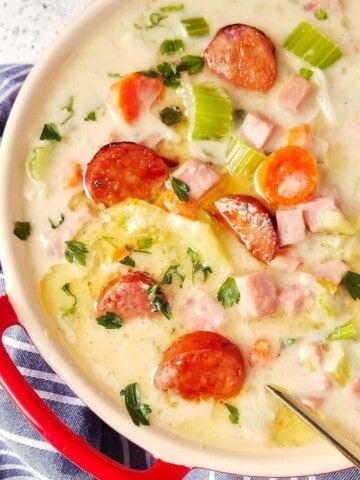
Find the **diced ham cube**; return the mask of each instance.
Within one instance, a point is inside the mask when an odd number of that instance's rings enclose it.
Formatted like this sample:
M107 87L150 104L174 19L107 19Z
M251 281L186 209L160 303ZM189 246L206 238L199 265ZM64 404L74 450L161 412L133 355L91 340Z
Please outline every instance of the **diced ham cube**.
M357 402L360 402L360 377L354 379L346 386L346 390L349 394L352 399Z
M320 8L334 12L341 12L342 8L341 5L340 0L309 0L311 1L306 1L304 5L304 9L305 11L309 11L314 10Z
M240 294L239 310L247 319L256 318L270 315L276 312L278 308L278 298L275 284L271 275L267 272L263 271L235 278Z
M188 185L190 189L190 195L194 200L198 199L202 196L219 181L219 175L212 169L210 165L200 161L193 159L186 162L182 165L174 172L173 176Z
M315 277L320 277L328 281L337 285L341 282L342 279L349 269L348 268L345 263L340 260L330 260L332 261L325 262L317 265L313 268L312 272Z
M207 293L203 291L196 291L188 297L181 306L186 324L191 331L217 331L224 321L225 317L224 309L222 308L220 304Z
M260 149L264 148L274 134L277 128L277 126L266 117L256 112L249 112L246 116L242 126L244 135L256 148Z
M293 244L299 243L305 239L305 225L301 209L297 208L285 210L277 210L276 215L279 239L279 243L280 247Z
M295 252L290 249L285 248L280 251L276 256L269 264L273 268L280 270L284 272L294 272L302 261L301 257Z
M309 97L313 91L313 87L311 83L299 75L294 72L288 79L282 88L279 94L278 99L278 103L281 108L288 111L295 113L299 113L303 106L305 102Z
M281 307L288 316L292 316L298 313L303 310L305 302L305 292L304 288L294 286L287 289L282 290L279 295L279 303Z
M328 196L324 197L321 197L311 201L306 202L298 206L303 212L305 223L309 230L313 232L317 232L321 226L321 222L320 222L323 212L330 211L336 211L337 209L334 198L333 196Z
M323 362L323 354L321 345L317 342L309 342L301 344L300 349L300 363L306 371L309 382L314 391L326 391L330 389L332 384L329 377L324 369Z

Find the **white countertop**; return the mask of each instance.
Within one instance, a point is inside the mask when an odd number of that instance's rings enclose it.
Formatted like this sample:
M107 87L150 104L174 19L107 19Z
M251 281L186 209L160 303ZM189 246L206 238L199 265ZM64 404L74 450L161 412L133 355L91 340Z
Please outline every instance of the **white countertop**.
M95 0L0 0L0 64L13 63L34 63L42 52L54 39L64 26Z

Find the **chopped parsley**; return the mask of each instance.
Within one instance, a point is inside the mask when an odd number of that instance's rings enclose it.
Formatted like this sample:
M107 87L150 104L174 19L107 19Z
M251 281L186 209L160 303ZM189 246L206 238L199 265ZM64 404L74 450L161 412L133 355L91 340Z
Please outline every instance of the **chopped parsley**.
M122 327L122 322L120 318L116 313L112 312L106 312L105 315L100 316L96 318L98 325L102 326L106 329L118 329Z
M320 21L325 20L328 18L327 12L324 10L320 8L314 12L314 14L315 18Z
M149 416L151 409L149 405L141 403L140 399L140 395L139 388L137 383L133 383L128 385L120 392L121 396L124 396L125 402L126 407L131 418L133 422L136 426L140 426L140 424L147 426L150 426Z
M76 241L65 241L66 247L64 254L67 261L72 264L75 260L79 265L84 266L86 265L88 249L84 243Z
M133 258L129 256L126 256L118 262L121 264L126 265L134 268L135 266L135 262Z
M195 251L189 247L188 246L187 253L187 254L189 258L192 263L192 278L194 281L194 277L196 273L201 272L203 273L203 279L204 283L206 281L209 274L213 272L210 266L207 266L200 263L200 261L199 254Z
M67 308L63 308L62 310L65 316L66 315L72 315L74 314L76 310L77 300L76 296L74 295L70 288L70 283L65 283L62 287L62 291L68 296L69 296L73 299L73 303L71 307Z
M90 111L86 117L85 116L84 121L96 121L97 119L96 112L94 111Z
M169 5L161 7L160 6L160 10L163 12L166 12L179 11L184 9L184 5L182 4L176 4L174 5Z
M176 105L172 105L167 107L160 111L160 116L161 120L165 125L169 126L173 126L181 122L184 116L183 113L180 108Z
M180 265L176 264L177 265L173 265L169 266L165 273L161 282L160 281L160 285L163 285L172 284L174 277L177 277L179 281L181 288L186 276L184 275L179 271Z
M177 38L175 39L167 39L162 42L160 46L160 53L164 55L171 55L178 52L181 52L185 49L184 44L182 40Z
M49 123L44 125L42 132L40 136L40 140L52 140L60 142L62 139L62 137L59 132L57 126L53 123Z
M149 287L147 286L145 287L145 291L148 297L152 307L152 312L160 312L164 315L166 319L170 320L172 318L170 306L166 299L166 297L159 285L154 285Z
M137 246L138 248L136 249L128 245L125 245L125 249L129 252L135 252L140 253L151 254L152 253L147 250L153 245L153 239L149 237L147 238L141 238L137 240Z
M190 199L189 195L190 189L188 185L182 181L173 176L170 176L170 183L173 190L176 195L181 201L188 202Z
M62 225L65 219L65 217L63 213L61 213L60 220L56 223L50 218L48 218L48 220L50 224L52 229L55 229Z
M17 221L15 224L13 232L15 236L21 240L25 240L30 236L31 232L31 227L30 222L24 222Z
M229 413L229 419L232 424L237 424L239 423L240 415L238 408L230 404L226 403L224 403L224 406L228 409Z
M217 295L217 300L222 304L224 308L229 308L238 303L240 299L240 294L234 278L228 277L224 282L219 289Z
M360 274L354 272L348 271L344 276L341 281L341 283L346 289L354 301L360 299Z
M134 27L138 29L150 29L155 27L159 25L160 23L161 22L167 18L168 18L168 15L165 15L161 13L155 12L150 15L149 20L149 24L145 25L134 24Z
M177 68L176 62L163 62L156 67L160 75L160 77L163 82L165 86L172 88L176 88L180 86L180 73Z
M181 58L181 62L178 66L178 71L182 72L183 71L187 71L189 75L193 75L199 73L203 70L204 64L203 58L199 56L191 55L186 55Z
M64 125L69 119L73 117L74 113L74 108L73 110L74 102L74 96L70 96L68 101L67 104L62 107L62 110L69 114L68 115L63 121L60 125Z

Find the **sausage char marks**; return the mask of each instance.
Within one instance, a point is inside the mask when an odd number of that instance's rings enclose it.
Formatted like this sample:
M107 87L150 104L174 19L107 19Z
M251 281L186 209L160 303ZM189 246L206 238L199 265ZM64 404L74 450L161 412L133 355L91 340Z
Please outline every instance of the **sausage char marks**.
M233 24L221 28L207 47L204 53L204 60L213 73L226 80L234 86L266 93L273 85L275 81L277 68L274 45L270 39L260 30L251 26L240 24Z

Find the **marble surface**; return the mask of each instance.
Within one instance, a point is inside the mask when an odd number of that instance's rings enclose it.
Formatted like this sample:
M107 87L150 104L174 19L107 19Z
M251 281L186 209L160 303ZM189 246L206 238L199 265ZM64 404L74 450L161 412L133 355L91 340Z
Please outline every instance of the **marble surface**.
M71 20L95 0L0 0L0 64L11 63L35 63L39 56L61 31Z

